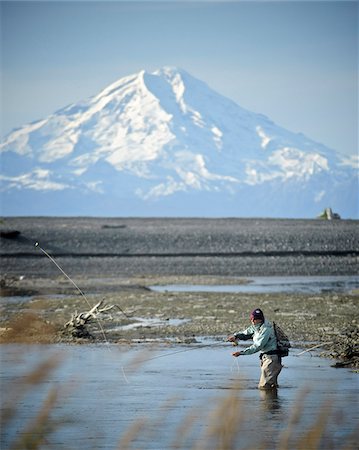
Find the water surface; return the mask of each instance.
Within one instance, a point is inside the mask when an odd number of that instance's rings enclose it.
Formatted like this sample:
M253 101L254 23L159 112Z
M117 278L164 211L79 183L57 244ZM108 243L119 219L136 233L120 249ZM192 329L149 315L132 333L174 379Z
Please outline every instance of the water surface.
M224 398L239 398L238 411L239 449L264 441L273 446L288 426L288 421L299 398L303 400L305 411L291 439L314 423L324 403L328 400L333 410L333 416L326 405L333 448L338 448L343 438L355 430L358 422L358 375L346 369L333 369L329 361L306 353L299 357L295 356L298 350L284 360L285 366L280 377L280 387L276 395L266 395L257 389L259 374L258 356L254 355L235 359L231 355L232 347L215 341L213 346L200 348L194 344L190 346L158 346L154 349L148 346L121 347L116 345L40 346L2 345L0 379L4 402L11 400L17 411L16 417L2 432L2 441L5 449L35 416L50 389L55 387L60 394L52 415L63 423L47 441L58 449L127 449L125 445L117 446L131 426L142 421L132 440L135 449L171 449L175 440L180 448L190 448L201 443L206 447L206 434L209 430L208 419ZM62 357L62 363L32 390L21 394L26 374L55 352ZM141 359L143 363L133 366L134 361ZM214 421L223 419L223 411ZM184 426L185 419L190 417L189 425Z
M282 277L274 276L272 277L256 277L250 278L248 283L239 284L221 285L191 285L177 284L157 286L151 286L151 290L161 292L169 291L176 292L208 292L249 293L311 293L335 292L346 293L359 288L359 276L290 276Z

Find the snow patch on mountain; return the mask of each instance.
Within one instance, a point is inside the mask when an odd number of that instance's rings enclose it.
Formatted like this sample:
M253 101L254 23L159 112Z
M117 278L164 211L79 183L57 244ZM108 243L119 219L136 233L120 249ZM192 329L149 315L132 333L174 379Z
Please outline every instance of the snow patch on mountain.
M268 159L268 163L279 167L282 173L284 178L297 177L306 179L315 173L315 172L324 170L327 171L329 170L327 159L319 154L315 153L307 153L295 148L285 147L282 149L274 151Z
M72 187L69 185L56 182L51 180L52 175L51 171L38 168L32 171L32 172L13 177L9 177L2 175L0 176L0 180L8 183L8 189L14 188L17 189L21 188L32 189L36 191L54 191L63 190Z
M267 146L270 142L272 138L266 134L266 133L261 126L257 126L256 129L257 132L259 137L261 138L261 147L265 150Z
M344 156L340 163L343 166L347 166L358 170L359 168L359 154L357 155L353 155L345 157Z

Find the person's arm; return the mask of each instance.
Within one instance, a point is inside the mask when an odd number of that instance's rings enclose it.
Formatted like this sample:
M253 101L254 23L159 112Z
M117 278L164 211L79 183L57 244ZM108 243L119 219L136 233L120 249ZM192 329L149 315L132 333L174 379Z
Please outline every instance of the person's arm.
M246 329L240 332L235 333L227 338L227 340L231 342L235 342L238 340L248 340L252 338L254 331L252 326L251 326Z
M249 355L257 352L261 350L267 343L271 335L270 329L266 327L263 327L263 328L260 332L255 338L253 344L247 348L245 350L232 353L232 355L236 357L242 355Z

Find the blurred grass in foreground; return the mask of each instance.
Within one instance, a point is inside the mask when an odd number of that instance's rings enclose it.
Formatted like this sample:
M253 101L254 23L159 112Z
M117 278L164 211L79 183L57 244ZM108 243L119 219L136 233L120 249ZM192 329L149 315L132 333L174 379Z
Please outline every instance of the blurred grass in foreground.
M292 409L282 424L281 430L274 430L269 442L262 432L260 423L256 424L256 417L249 405L242 398L238 386L228 386L227 394L204 408L199 405L195 407L172 429L164 430L166 416L175 407L176 399L167 400L160 411L156 414L151 410L148 415L134 421L110 448L120 450L147 449L146 443L151 442L151 449L154 443L161 442L161 433L165 432L170 438L171 443L165 447L158 444L157 450L183 449L190 450L313 450L319 449L324 450L354 450L358 448L358 432L344 436L339 444L336 434L343 417L339 417L334 404L324 403L319 409L315 422L305 425L306 408L305 401L310 392L301 392ZM46 450L54 448L69 449L77 448L71 444L58 446L52 439L53 433L58 432L69 423L65 418L55 418L54 412L64 399L62 393L66 386L50 386L44 400L40 401L38 411L34 409L32 418L22 425L9 446L8 450ZM62 360L59 355L53 354L24 376L21 384L15 382L6 391L2 385L1 434L6 434L7 427L18 428L22 399L27 395L35 392L51 381L51 373L60 367ZM198 430L198 417L200 417L203 424ZM334 430L330 424L334 420L337 426ZM92 450L85 444L86 450ZM1 444L0 449L6 449Z
M159 412L149 411L147 415L134 421L113 443L109 449L117 450L148 449L148 443L152 442L150 448L158 450L339 450L358 450L359 430L349 434L340 433L340 426L345 424L346 415L356 414L356 411L339 411L331 402L325 402L319 406L315 421L311 423L308 419L306 400L313 392L301 390L288 415L284 417L279 430L274 427L266 415L266 424L260 421L258 412L242 397L239 382L225 389L226 394L209 404L196 405L172 428L166 424L166 416L175 411L176 399L166 399ZM1 385L1 440L7 435L7 430L11 429L14 436L6 449L2 441L0 450L46 450L60 448L64 450L79 449L72 443L58 445L53 438L56 432L57 438L66 425L76 426L74 420L70 421L65 417L59 417L60 403L66 401L66 394L71 394L71 388L65 384L56 386L52 380L52 373L61 367L64 358L54 351L33 369L22 376L20 381L12 378L7 386ZM35 315L28 314L18 318L12 326L10 343L17 336L37 337L38 342L52 332L51 326L45 322L39 321ZM20 424L23 401L26 396L35 394L38 409L34 408L30 419ZM146 360L146 355L139 354L134 358L130 366L134 371L138 370ZM275 392L258 392L267 401L276 398ZM89 450L96 450L103 445L90 447L84 442L82 448ZM170 443L163 448L163 433L168 437ZM43 397L38 395L45 385L47 394ZM91 428L91 433L96 434L96 430ZM153 447L155 442L159 442L158 447ZM126 414L125 410L118 414Z

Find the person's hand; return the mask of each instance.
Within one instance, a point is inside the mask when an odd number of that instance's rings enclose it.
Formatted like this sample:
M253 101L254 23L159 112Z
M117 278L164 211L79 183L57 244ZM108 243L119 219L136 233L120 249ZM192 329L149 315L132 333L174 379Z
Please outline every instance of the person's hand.
M241 352L239 350L238 352L234 352L233 351L232 356L236 357L240 356Z
M238 344L237 340L235 336L229 336L227 339L227 341L232 343L232 346L238 346Z

